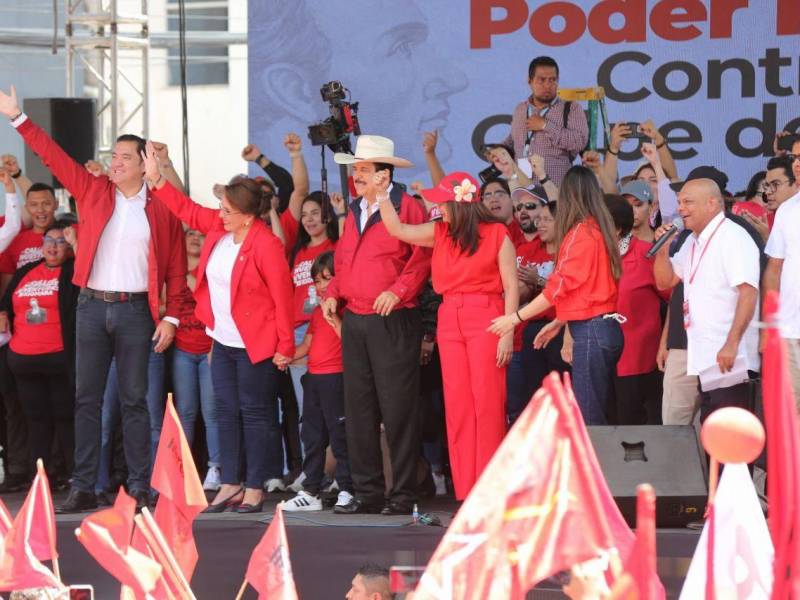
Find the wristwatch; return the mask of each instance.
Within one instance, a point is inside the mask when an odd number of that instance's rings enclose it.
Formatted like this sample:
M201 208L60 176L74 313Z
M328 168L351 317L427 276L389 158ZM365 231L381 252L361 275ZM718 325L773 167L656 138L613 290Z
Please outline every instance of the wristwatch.
M429 333L427 333L423 335L423 342L430 343L435 343L435 334Z

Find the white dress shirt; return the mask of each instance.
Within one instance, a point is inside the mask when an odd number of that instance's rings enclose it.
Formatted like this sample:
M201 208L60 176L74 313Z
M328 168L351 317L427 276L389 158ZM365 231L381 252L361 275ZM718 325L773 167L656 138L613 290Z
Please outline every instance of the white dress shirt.
M214 326L213 330L207 327L206 332L211 338L223 345L238 348L245 348L244 342L231 314L231 302L232 292L231 288L232 272L242 244L234 243L233 234L228 233L217 242L213 249L206 268L212 312L214 317Z
M791 198L780 205L776 212L773 226L766 247L766 254L770 257L783 260L780 282L780 301L779 324L781 335L786 338L795 339L800 339L800 191Z
M684 299L688 302L689 324L687 331L687 375L697 375L716 364L718 353L724 345L733 322L739 294L738 285L748 284L758 290L760 277L759 249L745 229L727 218L720 212L703 230L699 236L692 234L671 259L675 273L684 281ZM749 370L758 371L760 363L758 352L758 330L756 324L759 314L758 306L740 342L737 357L743 357Z
M88 281L86 286L96 290L135 293L148 291L148 262L151 231L145 212L147 198L146 187L144 183L138 193L128 199L117 187L115 198L115 207L113 213L101 235Z
M5 221L0 228L0 253L5 250L21 229L21 213L19 205L18 197L16 193L6 193L5 212Z
M363 233L369 218L375 213L379 211L379 205L376 200L372 205L368 205L367 199L362 197L360 204L361 211L360 216L360 231ZM387 189L387 193L391 193L393 186L392 182Z

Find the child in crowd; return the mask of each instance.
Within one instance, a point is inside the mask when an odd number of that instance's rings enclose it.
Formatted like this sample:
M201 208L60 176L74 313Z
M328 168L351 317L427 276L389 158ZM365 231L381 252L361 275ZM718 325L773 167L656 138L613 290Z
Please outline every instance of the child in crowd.
M345 434L344 398L341 338L341 320L337 315L334 326L330 325L323 316L321 308L317 307L312 313L309 327L303 341L296 349L294 360L308 356L308 370L302 379L304 394L301 435L305 450L303 470L306 477L303 483L304 489L290 500L281 503L284 511L320 511L323 507L319 494L324 472L326 449L329 443L336 461L335 477L340 490L336 506L347 506L354 501ZM318 297L324 297L327 287L334 274L333 252L328 251L317 257L311 266L311 274Z

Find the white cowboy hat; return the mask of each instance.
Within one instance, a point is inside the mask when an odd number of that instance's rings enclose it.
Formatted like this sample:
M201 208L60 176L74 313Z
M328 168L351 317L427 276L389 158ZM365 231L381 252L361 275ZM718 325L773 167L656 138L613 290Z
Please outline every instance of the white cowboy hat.
M378 163L386 163L401 168L406 168L414 166L411 162L405 159L394 156L394 142L388 138L374 135L362 135L357 138L354 154L342 153L334 153L334 161L338 164L351 164L363 161Z

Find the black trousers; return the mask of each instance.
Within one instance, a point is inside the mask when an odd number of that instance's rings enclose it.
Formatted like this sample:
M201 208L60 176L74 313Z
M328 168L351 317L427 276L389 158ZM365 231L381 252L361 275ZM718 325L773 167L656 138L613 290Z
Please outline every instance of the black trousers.
M421 413L419 406L420 353L422 334L420 317L417 309L399 309L384 317L377 315L358 315L346 310L343 319L342 338L347 445L355 494L359 500L372 504L383 504L385 488L380 441L380 423L384 424L391 459L393 486L389 496L390 501L409 507L416 501L416 470L420 454L421 432Z
M29 439L29 468L34 469L36 460L41 457L46 467L51 467L51 450L54 438L58 441L57 446L67 464L67 472L71 472L71 465L74 446L73 412L74 408L74 388L70 381L67 364L63 352L34 355L24 355L18 354L9 349L8 356L8 364L16 380L20 404L27 420Z
M620 425L662 425L662 417L663 374L657 370L647 373L620 377L616 375L613 382L615 398L615 415L609 415L609 423Z
M717 409L730 406L743 408L754 413L755 405L755 392L753 379L757 378L757 374L753 372L749 372L751 380L729 387L723 388L719 388L709 391L703 391L702 386L698 384L701 396L700 419L702 424L708 416Z
M318 495L324 474L326 449L329 443L336 461L335 478L340 490L352 493L353 489L347 450L344 401L344 386L342 373L320 374L305 373L302 378L304 396L301 435L305 452L303 471L306 476L303 485L305 490L314 495Z
M286 462L290 475L299 474L303 460L300 439L300 417L298 403L290 375L288 371L278 372L278 393L282 418L281 426Z
M14 377L7 363L9 349L7 344L0 347L0 393L2 397L4 417L4 439L2 444L5 461L5 469L7 473L17 476L26 476L30 474L27 420L21 406Z

